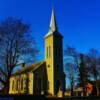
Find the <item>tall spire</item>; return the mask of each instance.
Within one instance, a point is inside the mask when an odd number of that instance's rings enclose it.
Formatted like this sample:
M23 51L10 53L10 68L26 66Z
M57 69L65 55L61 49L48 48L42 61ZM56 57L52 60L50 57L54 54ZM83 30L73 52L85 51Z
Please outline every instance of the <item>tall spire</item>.
M54 0L53 0L52 5L52 11L50 23L49 28L49 32L44 36L46 37L58 31L57 26L56 19L55 19L54 6Z
M50 24L49 29L50 32L54 32L57 31L57 26L55 16L54 12L54 8L52 8L52 12Z

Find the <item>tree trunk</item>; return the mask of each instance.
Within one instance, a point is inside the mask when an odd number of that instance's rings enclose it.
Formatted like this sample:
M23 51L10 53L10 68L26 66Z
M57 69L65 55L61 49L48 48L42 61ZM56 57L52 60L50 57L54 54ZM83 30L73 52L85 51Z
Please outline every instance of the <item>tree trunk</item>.
M8 95L9 94L10 84L10 80L11 74L9 74L6 81L4 88L4 94Z
M83 96L86 96L86 85L85 81L82 80L82 86L83 92Z
M9 85L9 79L8 79L5 85L4 90L4 94L7 95L9 94L9 89L10 85L9 87L10 83Z
M96 96L99 96L99 89L97 80L97 76L94 76L96 88Z
M71 83L71 96L74 96L74 90L73 92L74 83L72 78Z
M96 96L100 95L99 94L98 88L97 77L96 65L94 65L93 68L94 79L96 88Z

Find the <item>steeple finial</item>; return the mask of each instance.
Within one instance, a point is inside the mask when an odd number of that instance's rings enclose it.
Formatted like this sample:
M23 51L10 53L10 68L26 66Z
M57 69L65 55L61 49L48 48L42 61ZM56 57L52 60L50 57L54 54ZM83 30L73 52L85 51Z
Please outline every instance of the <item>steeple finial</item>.
M54 0L52 0L52 8L54 11Z

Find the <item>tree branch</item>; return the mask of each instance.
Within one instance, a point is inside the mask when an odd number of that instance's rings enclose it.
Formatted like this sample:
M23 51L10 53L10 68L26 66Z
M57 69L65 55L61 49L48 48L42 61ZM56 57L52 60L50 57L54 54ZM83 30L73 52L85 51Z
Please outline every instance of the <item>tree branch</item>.
M3 71L1 67L0 66L0 71L7 79L7 75L6 72Z
M6 82L2 79L1 78L0 76L0 81L4 86Z

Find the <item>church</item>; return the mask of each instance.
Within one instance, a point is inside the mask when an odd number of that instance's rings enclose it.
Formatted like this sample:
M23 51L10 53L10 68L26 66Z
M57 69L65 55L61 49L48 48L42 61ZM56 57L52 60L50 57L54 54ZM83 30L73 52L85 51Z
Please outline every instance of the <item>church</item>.
M44 41L45 43L44 48L44 53L45 59L42 61L35 64L29 65L31 66L26 66L23 64L20 70L17 71L13 74L12 75L10 79L9 94L24 95L42 95L59 96L64 96L65 88L65 75L63 69L63 36L59 33L57 25L55 16L54 9L52 9L52 12L50 24L48 33L44 36Z

